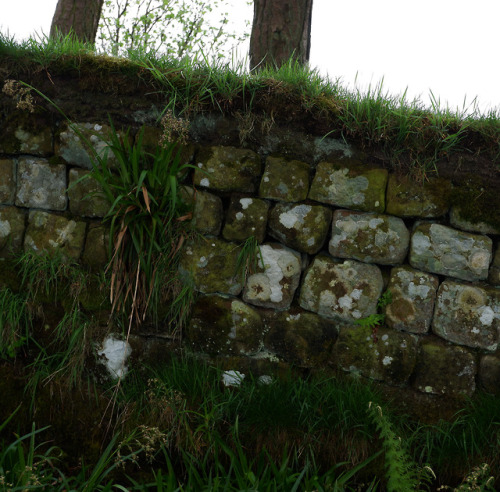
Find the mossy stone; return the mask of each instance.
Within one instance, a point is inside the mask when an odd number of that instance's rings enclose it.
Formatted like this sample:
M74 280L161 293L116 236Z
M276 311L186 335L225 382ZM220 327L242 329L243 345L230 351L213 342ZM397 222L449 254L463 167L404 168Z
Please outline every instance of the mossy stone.
M102 271L106 266L109 260L109 229L99 223L94 223L89 225L89 228L86 236L85 245L82 256L82 264L86 265L93 271Z
M223 238L229 241L242 242L253 236L260 243L264 240L268 216L269 204L267 201L255 198L242 197L233 195L226 216L225 224L222 232Z
M14 159L0 159L0 204L12 204L14 200L16 187L14 171L15 163Z
M25 228L26 215L22 209L8 206L6 207L0 208L0 258L11 257L22 252L23 239Z
M93 218L106 216L112 205L104 193L100 184L90 175L90 171L74 168L69 171L69 186L68 190L69 208L74 215Z

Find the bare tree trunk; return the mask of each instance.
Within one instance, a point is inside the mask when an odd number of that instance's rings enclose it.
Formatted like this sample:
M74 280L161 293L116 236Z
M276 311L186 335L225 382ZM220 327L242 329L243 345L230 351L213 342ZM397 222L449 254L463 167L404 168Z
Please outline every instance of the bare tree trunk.
M260 64L273 64L280 66L292 56L299 62L304 64L308 62L310 53L310 44L312 9L313 0L254 0L254 16L250 44L250 69L254 68Z
M50 38L55 38L59 34L66 35L72 31L79 40L91 43L95 43L95 39L102 8L104 0L58 0L55 12L52 21L50 33Z

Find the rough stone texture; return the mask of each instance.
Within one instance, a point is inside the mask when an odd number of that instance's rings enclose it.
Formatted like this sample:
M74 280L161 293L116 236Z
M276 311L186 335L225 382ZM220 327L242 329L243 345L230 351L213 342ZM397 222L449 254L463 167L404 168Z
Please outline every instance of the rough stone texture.
M12 204L14 200L15 194L15 177L14 173L15 161L11 159L0 159L0 204Z
M15 207L4 207L0 209L0 258L6 258L18 253L22 250L23 238L25 227L25 213L21 210Z
M488 354L481 357L479 367L478 378L481 389L489 393L497 395L500 393L500 358L498 354Z
M351 258L370 263L376 263L386 265L399 264L403 262L407 254L410 234L401 218L386 215L369 213L360 213L347 210L336 210L333 215L332 228L332 237L329 243L329 251L332 256L343 258Z
M496 286L500 286L500 244L497 244L497 246L493 261L489 269L488 282Z
M409 259L410 263L414 268L458 278L464 280L482 280L487 278L492 252L492 240L486 236L477 235L464 232L439 224L424 223L417 226L412 234Z
M477 370L474 355L467 349L463 347L447 345L434 339L423 339L421 345L414 373L413 387L419 391L426 393L454 396L471 396L475 390L475 377Z
M448 211L450 207L450 198L452 186L450 181L442 178L430 178L423 183L415 181L405 176L398 176L393 174L389 176L386 198L387 202L386 207L386 213L402 217L409 217L432 218L444 216Z
M82 263L90 267L94 271L98 271L104 269L109 260L108 250L109 244L109 229L99 224L90 224L89 229L87 233L84 250L82 256Z
M383 327L379 328L375 337L370 327L347 325L341 325L339 333L339 337L334 349L333 360L345 371L361 373L363 376L382 381L395 385L401 385L407 383L415 367L417 350L417 338L413 335L394 331Z
M82 252L85 236L86 223L80 221L70 220L65 217L41 211L30 211L29 216L29 221L24 240L24 247L25 251L31 251L41 254L46 253L50 254L58 252L72 259L79 259Z
M192 317L186 332L187 339L194 350L214 355L253 355L262 347L263 333L263 323L258 312L238 299L234 298L228 298L215 295L210 295L199 298L194 307Z
M301 272L301 258L300 254L280 244L265 244L260 247L261 259L259 256L258 271L248 277L243 294L243 300L248 303L258 306L272 308L280 310L288 309L293 299L294 294L299 284Z
M61 211L66 209L66 203L67 199L65 194L67 186L66 177L66 167L63 165L51 165L46 159L36 158L20 158L18 163L17 172L17 190L15 203L17 206L43 209Z
M14 132L15 139L17 140L16 148L18 148L20 153L25 154L29 154L37 156L46 156L52 154L52 132L50 127L41 127L37 129L37 133L32 133L31 131L27 130L20 125Z
M240 149L233 147L217 147L210 147L202 149L196 157L196 162L197 168L194 174L194 185L221 191L254 192L256 189L256 182L257 178L261 173L261 163L260 158L255 152L245 149Z
M376 265L370 265L351 260L340 263L325 255L320 255L315 258L313 263L308 270L302 284L299 301L301 307L326 317L352 322L376 313L378 300L382 292L383 282L381 271Z
M309 198L321 202L362 211L385 212L385 193L388 175L387 169L363 169L357 164L350 166L341 161L335 163L323 162L319 163L309 193Z
M107 161L110 166L116 165L116 159L106 143L109 139L110 129L109 125L103 125L91 123L76 123L72 125L78 132L82 134L85 140L82 142L81 138L71 127L67 126L59 135L59 140L56 140L56 153L68 163L74 165L87 169L92 169L93 163L93 151L103 158L107 156ZM87 143L88 141L94 150L92 151L88 148Z
M327 363L330 358L332 348L337 338L337 329L335 323L312 313L295 308L289 311L274 313L264 318L264 324L270 328L264 339L264 348L274 353L284 360L302 367L316 367Z
M441 285L438 291L432 326L433 332L445 339L454 343L471 347L476 347L492 351L497 349L499 339L500 319L500 290L490 287L460 283L450 280L445 280Z
M330 209L320 205L278 203L272 210L269 217L269 234L286 245L301 252L312 254L317 253L324 245L332 218L332 213Z
M392 302L386 306L385 311L386 316L385 320L388 327L401 331L405 331L413 333L425 333L429 331L433 314L436 295L436 291L439 285L439 281L437 277L433 275L413 269L408 266L400 266L392 269L389 283L387 289L392 293Z
M471 222L461 218L460 213L460 209L456 206L452 206L450 212L450 224L458 229L471 232L475 232L485 234L500 234L500 229L484 222Z
M242 242L253 235L260 244L265 237L269 205L267 201L255 198L242 197L233 195L226 215L226 219L222 234L225 239L229 241Z
M69 208L73 214L84 217L104 217L108 212L112 204L108 200L105 195L100 184L90 175L89 171L74 168L69 171L69 186L68 190Z
M193 187L185 186L181 188L181 198L186 204L187 208L192 210L192 217L191 224L194 230L202 234L217 236L220 232L223 218L223 207L221 198L208 192L199 190L195 191Z
M240 246L234 243L231 243L212 237L200 238L197 240L189 241L183 249L179 267L181 276L194 282L196 290L203 293L218 293L234 295L238 295L242 290L241 273L237 271L237 259L241 250Z
M270 199L288 202L298 202L306 199L309 189L309 165L305 162L294 160L290 160L280 157L268 157L266 161L266 165L259 189L259 196Z

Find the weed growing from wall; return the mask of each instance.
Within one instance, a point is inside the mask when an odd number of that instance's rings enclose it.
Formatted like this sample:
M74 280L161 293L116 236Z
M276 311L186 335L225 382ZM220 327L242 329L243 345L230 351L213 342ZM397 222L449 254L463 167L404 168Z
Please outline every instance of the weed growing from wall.
M28 307L28 296L25 294L18 294L13 292L8 288L0 290L0 358L14 358L17 352L28 340L30 333L32 318L32 314Z

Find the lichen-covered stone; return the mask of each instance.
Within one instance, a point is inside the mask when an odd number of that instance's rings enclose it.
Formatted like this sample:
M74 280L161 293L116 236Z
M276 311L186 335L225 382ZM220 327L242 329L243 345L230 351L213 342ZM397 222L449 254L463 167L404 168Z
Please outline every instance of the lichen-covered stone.
M0 258L6 258L18 253L22 250L23 238L25 227L25 213L21 210L13 206L0 208Z
M497 248L491 265L489 270L488 281L491 284L498 286L500 286L500 244L497 244Z
M20 126L14 131L14 136L17 141L16 147L19 153L40 156L46 156L52 154L52 132L50 126L43 126L37 127L36 133L21 126Z
M333 163L325 162L319 163L309 193L309 198L321 202L362 211L385 212L385 195L388 173L386 169L363 169L358 165L347 165L342 161Z
M366 377L396 385L402 385L407 383L415 367L417 350L417 338L413 335L395 331L382 327L377 330L376 336L372 333L372 329L366 326L341 325L339 333L339 337L334 349L333 359L344 371L357 372Z
M94 153L104 159L107 155L107 162L110 167L116 166L116 159L108 144L111 128L107 125L103 125L91 123L76 123L66 127L59 135L59 140L56 140L56 154L63 158L69 164L75 165L87 169L92 169L94 160ZM81 139L79 133L83 136L84 140ZM93 150L89 149L89 143ZM75 133L74 127L77 131Z
M462 218L460 214L460 210L459 206L455 205L450 209L450 224L458 229L471 232L475 232L485 234L500 234L500 228L487 223L481 221L475 222L470 221Z
M409 259L410 264L417 269L470 281L487 279L488 269L492 254L492 242L490 237L463 232L440 224L423 223L417 226L412 234Z
M392 302L386 306L385 311L386 316L385 320L388 327L393 329L415 333L425 333L429 331L433 314L437 288L440 282L436 276L416 270L408 266L401 266L392 269L389 283L387 289L391 292Z
M193 229L201 234L217 236L220 232L223 218L223 207L221 198L211 193L200 190L196 190L192 187L188 186L182 186L180 194L181 198L186 205L187 211L191 210L192 214L191 225Z
M263 343L263 323L258 312L238 299L234 298L228 298L215 295L207 295L198 299L194 306L190 323L186 331L186 336L193 349L211 355L252 355L259 351Z
M278 203L271 211L269 219L269 234L286 245L301 252L312 254L316 254L324 245L332 218L332 213L330 209L326 207L318 205L300 204Z
M280 244L265 244L260 247L260 253L258 263L258 271L249 276L245 285L243 296L244 301L254 305L282 310L289 308L296 290L299 284L301 269L301 258L300 254Z
M104 269L110 259L108 254L109 246L109 229L99 224L91 224L87 233L84 250L82 256L82 263L90 267L94 271L98 271Z
M403 262L407 254L410 235L402 219L387 215L355 212L348 210L336 210L333 215L332 228L332 237L329 243L329 251L332 256L343 258L351 258L370 263L376 263L386 265L399 264Z
M489 393L497 395L500 394L500 358L498 354L488 354L481 357L479 366L478 375L479 384L483 390Z
M463 347L448 345L433 339L427 340L423 338L421 345L414 373L413 387L419 391L426 393L459 397L470 396L475 392L475 376L477 371L475 357L469 350Z
M392 174L389 177L386 199L387 200L386 209L386 213L402 217L409 217L432 218L444 216L448 211L450 207L451 181L441 178L430 178L422 183L411 179L409 177Z
M32 251L39 254L60 252L64 256L74 259L79 259L82 252L85 236L86 223L80 221L70 220L65 217L41 211L32 210L29 214L29 221L24 240L24 251Z
M65 210L67 201L65 193L67 188L66 175L66 167L63 165L51 165L46 159L38 158L26 158L19 158L17 170L17 190L15 203L17 206L61 211Z
M69 186L68 190L69 208L73 214L84 217L104 217L108 212L112 205L104 193L101 186L90 174L90 172L82 169L73 168L69 172Z
M242 242L253 235L260 244L265 237L269 205L267 201L256 198L241 197L232 195L222 234L225 239L229 241Z
M14 164L14 160L10 159L0 159L0 204L12 204L14 200L15 192L15 187Z
M500 318L500 290L491 287L459 283L451 280L445 280L441 285L438 291L432 326L433 332L445 339L454 343L471 347L476 347L492 351L496 350L499 342Z
M319 315L344 321L352 322L376 313L378 300L382 292L383 286L383 279L380 269L375 265L371 265L349 260L339 263L325 255L320 255L315 258L313 263L309 268L303 281L299 298L300 306L307 310L315 312Z
M298 202L306 199L309 189L309 165L305 162L294 160L290 160L280 157L268 157L266 161L266 165L259 189L259 196L270 199L288 202Z
M181 256L179 268L181 276L193 282L197 291L204 293L217 293L237 295L242 291L242 273L237 271L237 260L242 248L235 243L231 243L212 237L208 237L190 241L184 246Z
M201 150L196 157L196 162L197 168L194 173L194 185L221 191L252 192L256 191L256 182L261 173L261 164L260 157L253 151L246 149L240 149L232 147L213 146Z
M337 329L335 323L312 313L295 308L289 311L274 313L264 318L264 324L270 328L264 339L264 348L274 353L284 360L302 367L317 367L322 364L328 363L331 356L331 350L337 338Z

